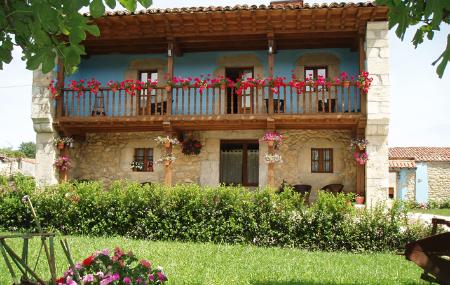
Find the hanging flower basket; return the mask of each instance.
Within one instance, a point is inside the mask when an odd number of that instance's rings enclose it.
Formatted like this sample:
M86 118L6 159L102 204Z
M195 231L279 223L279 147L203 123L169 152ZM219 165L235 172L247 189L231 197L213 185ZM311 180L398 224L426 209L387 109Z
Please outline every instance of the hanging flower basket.
M54 165L58 170L62 172L66 171L70 168L71 164L71 162L68 156L66 155L62 155L55 160Z
M351 140L350 147L354 150L358 149L362 151L363 149L364 151L369 143L369 141L363 138L355 138Z
M171 154L165 154L161 156L157 161L157 163L165 164L166 166L175 161L176 159L176 157Z
M275 149L278 149L280 145L281 145L283 140L283 136L277 132L266 132L261 140L266 142L270 145L268 146L274 146Z
M157 144L166 146L168 145L169 147L171 143L171 145L175 145L179 144L179 142L176 138L172 138L168 136L165 137L159 136L155 138L155 142L156 140Z
M361 165L362 165L366 164L369 159L367 152L363 151L364 152L355 151L354 153L354 157L357 162Z
M182 143L182 153L186 155L199 155L201 151L202 147L202 146L201 142L195 139L188 139Z
M277 154L270 154L266 153L264 158L266 163L281 163L283 162L282 159L281 155Z
M356 204L360 205L364 204L365 198L364 196L358 195L357 195L355 199Z

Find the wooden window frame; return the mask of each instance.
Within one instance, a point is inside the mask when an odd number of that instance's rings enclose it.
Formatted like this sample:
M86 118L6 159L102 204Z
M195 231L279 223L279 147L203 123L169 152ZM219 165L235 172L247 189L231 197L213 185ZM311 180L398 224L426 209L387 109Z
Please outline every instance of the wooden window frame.
M242 144L243 155L242 170L242 186L247 187L257 187L259 186L259 182L255 183L248 183L248 145L250 144L254 144L258 145L258 153L260 149L259 147L260 145L258 140L221 140L220 143L220 152L222 149L222 145L227 144ZM220 165L219 166L219 170L222 169ZM258 172L258 177L260 174L258 170ZM219 173L219 178L221 175L221 173ZM221 161L218 162L221 163ZM258 166L259 168L259 163Z
M304 69L304 76L305 80L307 80L306 73L307 70L313 70L313 79L318 79L318 70L321 69L325 69L325 79L328 78L328 66L305 66Z
M333 167L334 161L333 148L311 148L311 173L333 173ZM329 171L325 171L325 166L324 153L327 149L330 153L330 159L328 160L330 163L330 169ZM318 170L319 171L314 171L313 167L313 163L315 162L317 161L319 165ZM317 150L319 157L318 161L313 159L313 154Z
M154 172L154 152L153 148L135 148L134 151L134 161L141 161L137 159L138 157L138 151L140 150L144 150L144 154L143 159L144 166L142 170L134 169L133 167L133 172ZM150 151L152 152L151 156L151 160L150 162L148 158L150 157L149 153ZM149 168L149 163L151 163L151 168Z

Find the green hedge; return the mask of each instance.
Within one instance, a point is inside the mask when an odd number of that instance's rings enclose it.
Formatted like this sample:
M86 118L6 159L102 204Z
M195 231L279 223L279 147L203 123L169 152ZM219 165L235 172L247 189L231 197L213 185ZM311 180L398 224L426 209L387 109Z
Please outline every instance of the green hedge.
M41 223L46 230L55 230L64 234L79 235L107 236L116 235L153 240L170 240L200 242L233 243L246 243L264 246L290 246L314 250L381 251L401 249L406 242L417 239L425 234L424 229L406 224L406 213L397 205L387 211L380 208L369 210L357 210L348 202L351 197L344 195L335 196L321 192L316 202L310 206L305 206L302 197L288 189L281 194L274 194L267 190L250 191L240 187L202 187L195 185L180 185L172 187L165 187L161 185L141 185L133 183L117 182L106 190L100 182L80 182L68 183L36 190L32 181L20 176L10 179L0 178L0 228L5 231L35 230L29 210L20 200L25 195L29 195L41 219Z

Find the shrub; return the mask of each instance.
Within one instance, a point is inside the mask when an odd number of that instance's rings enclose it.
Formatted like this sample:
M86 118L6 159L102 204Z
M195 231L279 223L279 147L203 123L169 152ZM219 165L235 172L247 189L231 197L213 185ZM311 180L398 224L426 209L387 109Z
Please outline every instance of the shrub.
M309 207L305 206L303 197L288 188L280 194L275 194L266 188L253 191L240 187L201 187L197 185L178 185L171 187L153 184L145 185L120 181L114 183L107 189L99 182L73 182L34 190L34 184L23 178L15 178L16 182L14 187L8 186L1 192L0 209L0 228L7 231L16 230L35 230L29 211L21 202L22 195L29 195L40 217L42 226L48 231L58 231L64 234L103 236L117 235L152 240L169 240L199 242L232 243L244 243L265 246L282 246L297 247L314 250L379 251L396 250L402 247L405 243L423 236L425 228L408 225L406 217L406 208L396 204L392 209L379 208L357 210L351 205L352 195L335 195L320 192L316 201Z

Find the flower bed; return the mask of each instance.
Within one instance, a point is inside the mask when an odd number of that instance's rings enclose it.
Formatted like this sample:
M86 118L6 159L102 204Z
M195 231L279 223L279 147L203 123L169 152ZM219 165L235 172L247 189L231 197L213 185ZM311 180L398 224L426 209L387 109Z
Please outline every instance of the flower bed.
M57 285L76 285L80 281L84 284L98 284L102 285L115 284L121 285L140 284L162 284L168 280L161 267L154 267L149 261L144 259L140 260L130 251L126 254L121 248L116 247L112 255L108 249L101 250L94 253L75 265L75 268L69 268L64 274L64 276L57 279Z

